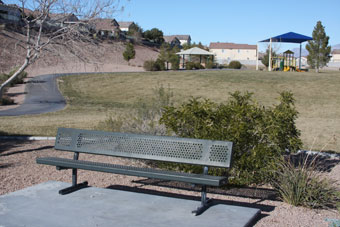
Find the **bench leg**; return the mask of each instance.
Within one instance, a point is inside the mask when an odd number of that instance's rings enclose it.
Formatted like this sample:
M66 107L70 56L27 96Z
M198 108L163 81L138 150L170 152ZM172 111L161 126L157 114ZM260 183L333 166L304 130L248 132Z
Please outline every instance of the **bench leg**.
M81 189L84 188L86 188L88 186L88 182L86 181L82 183L78 184L77 183L77 169L72 169L72 186L66 188L59 191L60 196L61 195L65 195Z
M211 204L212 200L207 198L207 192L206 194L207 187L206 185L202 185L201 196L201 205L195 210L191 212L196 216L201 214L211 206ZM203 170L203 174L208 174L208 168L206 165Z
M60 190L59 193L61 195L65 195L81 189L84 188L86 188L88 186L88 182L86 181L84 182L79 184L73 185L64 189Z
M196 216L201 214L211 206L212 199L208 199L206 195L206 190L207 186L203 185L205 186L202 186L201 197L201 205L195 210L191 212Z

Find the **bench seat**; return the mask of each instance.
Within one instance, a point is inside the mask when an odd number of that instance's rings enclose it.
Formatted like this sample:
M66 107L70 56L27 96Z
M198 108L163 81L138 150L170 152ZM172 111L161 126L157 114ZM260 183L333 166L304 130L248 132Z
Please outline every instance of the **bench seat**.
M55 166L58 168L72 168L88 170L93 171L103 172L126 175L158 179L176 181L185 182L200 185L219 186L223 185L227 183L227 177L215 176L203 174L194 174L178 172L161 170L148 168L143 168L103 163L93 162L89 161L68 159L55 157L43 157L36 160L38 164L42 164Z

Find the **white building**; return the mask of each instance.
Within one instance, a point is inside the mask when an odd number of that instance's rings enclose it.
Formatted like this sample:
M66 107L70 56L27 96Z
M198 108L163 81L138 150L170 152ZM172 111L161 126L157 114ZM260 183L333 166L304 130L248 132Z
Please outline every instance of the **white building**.
M331 54L332 56L330 61L333 62L340 62L340 49L336 49L332 51Z
M227 64L231 61L235 60L239 61L243 64L255 65L256 63L256 58L257 46L255 45L241 44L229 43L225 43L213 42L215 43L210 43L209 48L210 52L214 53L217 63L222 64Z
M168 36L163 36L166 37L167 40L174 40L172 39L177 38L179 41L181 46L183 46L185 44L191 45L191 39L190 35L172 35Z
M181 45L181 43L179 39L175 36L163 36L164 40L164 42L165 42L171 45L172 46L176 46L180 47Z
M130 28L130 26L134 24L134 22L126 22L120 21L119 23L118 21L120 31L124 32L128 32Z

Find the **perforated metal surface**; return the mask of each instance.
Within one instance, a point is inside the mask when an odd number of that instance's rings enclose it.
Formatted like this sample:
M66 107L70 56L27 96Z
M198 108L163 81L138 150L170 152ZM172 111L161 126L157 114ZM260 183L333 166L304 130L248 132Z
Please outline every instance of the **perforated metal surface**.
M95 131L74 129L59 128L56 142L56 149L89 153L126 157L165 161L213 166L222 167L230 167L232 143L225 141L215 141L173 137L155 136L132 134Z

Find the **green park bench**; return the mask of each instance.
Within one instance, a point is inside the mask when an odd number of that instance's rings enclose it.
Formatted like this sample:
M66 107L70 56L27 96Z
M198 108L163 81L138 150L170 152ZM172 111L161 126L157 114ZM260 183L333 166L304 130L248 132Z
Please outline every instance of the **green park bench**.
M57 170L72 169L72 186L58 191L62 195L70 193L88 186L88 182L77 183L77 169L103 172L150 178L183 182L201 186L201 205L192 212L197 215L201 213L209 207L211 200L207 198L206 193L207 186L213 186L218 187L226 184L228 179L227 176L213 176L208 174L208 167L230 168L231 164L232 148L232 142L173 137L110 132L96 131L65 128L59 128L56 136L55 147L56 150L74 152L73 159L53 157L43 157L35 159L38 164L42 164L56 166ZM187 173L149 168L144 168L103 163L79 160L79 153L83 153L110 156L176 163L198 165L202 166L202 174Z

